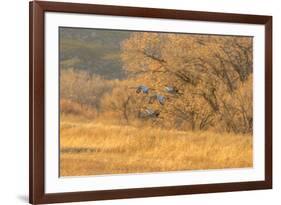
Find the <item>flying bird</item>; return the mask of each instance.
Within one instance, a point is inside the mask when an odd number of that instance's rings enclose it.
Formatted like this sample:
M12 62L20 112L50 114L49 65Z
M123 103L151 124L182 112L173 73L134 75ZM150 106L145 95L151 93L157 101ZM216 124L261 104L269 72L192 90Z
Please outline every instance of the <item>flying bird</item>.
M164 89L165 91L171 94L180 94L178 89L176 87L172 86L170 86L166 85Z
M155 112L153 109L147 108L142 112L140 112L140 117L145 118L156 118L160 115L160 111L159 110L155 110Z
M144 85L140 85L136 87L131 87L135 89L136 89L136 93L138 93L138 94L142 92L142 93L147 94L149 93L150 88Z
M149 102L150 104L154 102L156 100L162 105L164 105L166 100L165 96L160 95L156 94L149 97Z

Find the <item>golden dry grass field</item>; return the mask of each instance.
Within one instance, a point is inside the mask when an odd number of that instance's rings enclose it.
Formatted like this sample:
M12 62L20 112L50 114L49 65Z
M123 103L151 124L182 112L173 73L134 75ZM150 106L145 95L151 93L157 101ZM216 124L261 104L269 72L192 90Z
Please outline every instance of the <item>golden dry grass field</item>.
M168 171L191 170L252 167L253 158L252 153L252 137L250 134L244 135L239 135L227 133L214 133L210 131L202 131L194 132L190 131L164 130L160 128L144 127L140 128L126 125L113 125L103 122L97 122L74 117L61 116L60 143L60 176L75 176L129 173L138 173Z

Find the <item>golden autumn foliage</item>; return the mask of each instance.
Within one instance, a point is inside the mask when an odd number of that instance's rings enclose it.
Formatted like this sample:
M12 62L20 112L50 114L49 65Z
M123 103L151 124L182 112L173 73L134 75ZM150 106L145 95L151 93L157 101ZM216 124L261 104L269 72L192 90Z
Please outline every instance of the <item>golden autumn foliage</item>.
M135 82L144 84L163 94L163 88L168 85L175 87L181 92L181 96L171 97L162 113L163 118L173 121L172 125L176 125L189 124L189 128L202 130L209 129L216 129L219 131L238 132L247 133L252 132L252 37L192 35L154 33L134 33L129 39L124 42L122 46L123 50L122 55L124 66L130 76L134 78Z
M234 36L202 35L159 33L134 32L121 45L121 51L120 56L123 68L126 73L126 78L110 80L105 79L98 75L72 68L61 69L60 86L60 110L61 114L60 133L60 170L62 176L67 176L101 174L188 170L251 167L253 162L252 151L253 110L253 86L252 37ZM147 93L137 91L139 85L145 85L150 89ZM165 97L164 103L160 103L152 97L157 95ZM152 117L144 117L148 110L158 111ZM176 93L167 92L166 86L176 88Z
M102 97L103 93L110 91L115 81L108 81L96 75L91 75L85 71L80 71L72 69L68 69L66 70L62 69L60 76L60 98L69 100L80 104L85 107L89 107L94 108L98 110L100 97Z
M213 130L240 133L252 133L252 37L193 35L150 33L133 33L130 38L123 42L121 54L123 65L129 77L123 80L107 80L95 75L91 75L84 71L77 71L72 69L62 70L61 79L61 98L73 101L87 107L94 108L100 116L109 114L125 123L131 123L144 120L139 118L139 114L148 108L159 111L161 117L153 120L153 125L186 130ZM166 97L165 106L154 103L149 103L149 97L156 93ZM138 85L145 85L152 89L148 95L136 94L135 90ZM180 95L168 95L163 88L168 85L175 87L179 90Z

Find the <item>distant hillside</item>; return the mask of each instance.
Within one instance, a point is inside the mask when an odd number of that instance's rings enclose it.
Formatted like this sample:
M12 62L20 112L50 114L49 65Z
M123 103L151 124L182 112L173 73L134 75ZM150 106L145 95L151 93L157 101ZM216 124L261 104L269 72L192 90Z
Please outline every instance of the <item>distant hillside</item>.
M125 77L125 73L123 72L120 57L120 43L124 40L129 37L130 33L125 31L101 30L94 29L74 28L65 28L61 27L59 35L60 35L60 65L62 69L71 68L86 70L92 73L100 75L107 79L121 79Z

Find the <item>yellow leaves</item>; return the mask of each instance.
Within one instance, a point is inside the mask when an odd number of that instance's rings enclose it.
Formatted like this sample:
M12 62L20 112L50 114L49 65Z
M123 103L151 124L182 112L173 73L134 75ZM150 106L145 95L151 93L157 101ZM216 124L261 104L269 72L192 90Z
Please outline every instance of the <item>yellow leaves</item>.
M173 120L175 125L180 123L179 117L185 120L190 120L192 115L195 124L201 124L206 121L205 117L214 116L218 119L225 118L229 119L234 118L240 119L243 114L240 109L251 109L252 102L247 100L238 103L239 95L245 95L238 92L243 91L243 93L248 92L245 99L249 99L247 96L251 96L252 90L251 86L246 86L246 80L251 81L250 77L252 70L252 37L208 35L186 34L152 33L133 33L131 37L124 42L122 56L124 67L129 73L133 73L134 79L153 87L156 91L161 93L161 88L167 84L175 86L180 89L183 93L182 97L175 98L172 96L170 101L162 110L166 112L161 115L168 119ZM219 127L227 126L230 131L235 124L224 121L217 124L225 124ZM244 132L248 125L242 128L240 124L241 130L235 128L236 131ZM180 114L175 114L176 109Z
M165 122L165 126L186 129L192 128L197 129L214 128L225 131L246 132L251 130L250 120L252 113L252 38L248 37L183 34L178 34L143 32L133 32L130 37L121 44L122 50L121 57L124 70L128 73L128 78L121 81L108 81L96 76L92 76L85 72L70 70L62 70L61 81L61 97L72 101L98 108L103 112L115 112L117 116L134 121L141 109L149 107L160 111L161 119L157 125L162 126ZM158 94L167 98L165 106L155 103L148 103L149 95ZM136 94L135 90L128 88L140 85L146 85L151 89L148 95ZM182 95L172 95L163 90L165 86L174 86ZM116 58L119 56L109 54L105 58Z
M124 64L124 68L128 71L135 73L134 72L150 70L155 70L159 68L161 63L152 57L161 58L161 51L160 46L161 44L160 39L160 35L162 34L152 33L133 33L129 39L122 43L122 49L127 52L122 52L121 56Z

